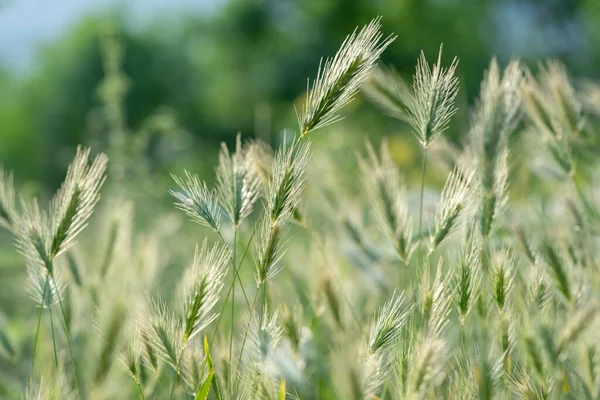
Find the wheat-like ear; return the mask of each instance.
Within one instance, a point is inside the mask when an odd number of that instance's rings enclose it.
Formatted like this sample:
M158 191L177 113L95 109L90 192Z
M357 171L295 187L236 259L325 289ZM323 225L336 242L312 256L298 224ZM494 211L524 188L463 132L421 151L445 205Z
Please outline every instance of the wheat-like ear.
M16 225L16 238L17 248L30 262L45 266L52 276L54 259L74 244L76 236L84 229L100 196L100 189L105 179L105 171L107 163L107 158L104 154L98 155L91 165L88 165L89 149L78 148L77 153L68 171L65 181L55 196L51 203L49 215L41 211L36 201L29 205L22 201L22 212Z
M219 163L217 169L217 190L219 199L222 207L226 212L234 229L251 213L259 194L259 176L253 172L251 161L248 155L247 149L242 148L241 141L241 135L238 134L236 138L236 149L234 154L230 153L226 145L222 144L219 156Z
M160 300L155 300L148 298L143 313L145 317L142 322L141 331L141 336L146 340L151 352L171 366L176 371L178 371L179 365L179 358L182 350L183 338L183 330L180 321L173 315L164 301Z
M433 283L430 283L429 272L427 267L424 272L425 276L421 280L420 290L421 302L421 310L426 330L429 335L440 336L449 321L449 316L451 309L452 299L454 294L450 286L450 281L447 276L442 275L443 264L444 260L441 257L436 268L436 275Z
M171 175L175 182L179 187L179 191L170 190L170 194L174 196L178 201L175 206L184 212L196 222L202 225L207 226L218 232L220 225L220 210L215 190L209 190L205 182L200 180L198 176L185 171L185 179Z
M141 378L143 366L141 362L142 358L142 348L137 323L130 323L125 328L126 346L119 354L119 366L125 373L133 379L141 392L143 392Z
M15 193L13 181L13 176L12 172L6 172L0 164L0 226L3 226L8 229L12 229L12 227L16 214L15 197Z
M90 149L79 147L72 163L69 168L65 181L52 201L50 208L50 220L52 232L52 239L50 251L50 257L54 258L66 251L74 242L76 236L85 228L87 221L100 197L100 190L105 179L105 172L108 160L107 155L99 154L89 166L88 161Z
M496 226L498 221L508 202L508 149L504 149L496 159L495 165L493 169L493 180L492 187L488 190L484 187L481 189L485 190L483 197L483 202L480 213L480 226L481 232L484 237L488 237L489 235Z
M413 308L404 306L405 299L403 294L398 295L394 293L389 301L384 304L373 318L368 342L368 352L372 354L383 349L388 349L395 344L399 337L400 333L406 322Z
M256 255L256 281L259 286L277 274L281 269L278 264L285 251L283 247L286 233L289 229L290 223L290 219L289 215L283 215L273 222L267 217L263 217L259 224L258 236L255 247Z
M513 286L514 275L513 271L514 267L514 255L511 251L505 250L501 256L497 256L493 261L492 283L493 291L493 297L500 312L503 312L507 304L509 295Z
M405 298L403 294L397 294L394 292L391 297L378 311L373 317L367 344L367 356L364 363L363 370L363 392L366 397L377 395L391 368L392 355L392 350L396 348L402 332L407 322L408 318L414 309L414 305L405 306Z
M426 148L445 131L451 118L457 110L454 103L459 87L458 79L454 74L459 61L455 58L448 68L442 68L441 63L442 47L440 47L437 63L431 69L422 51L418 61L413 81L413 95L408 103L409 109L409 121L421 145Z
M196 246L193 263L185 272L179 285L178 291L180 300L182 317L184 322L183 331L183 342L186 343L207 326L216 318L217 314L211 314L212 309L218 301L220 292L224 284L224 279L230 255L229 249L216 245L209 249L205 239L201 247Z
M421 398L423 393L431 392L442 383L446 374L449 352L446 344L443 339L432 336L424 339L418 346L414 354L414 361L410 372L409 381L409 391L417 398Z
M48 214L40 209L36 199L30 205L21 199L21 211L16 224L16 246L18 250L25 258L29 264L44 266L49 273L53 273L53 261L50 253L50 249L52 237Z
M388 68L381 66L375 69L362 88L363 93L374 103L390 116L399 120L406 121L410 120L408 103L411 97L410 87L402 78L392 66Z
M389 236L399 256L404 262L408 263L414 249L412 241L412 221L404 201L404 187L397 167L392 160L387 141L383 140L381 144L379 157L368 142L367 145L368 159L359 157L359 164L362 174L363 186L374 206L376 213L384 228L384 232Z
M529 272L527 298L526 297L527 303L532 310L543 310L548 306L552 296L549 285L549 279L546 272L542 267L543 261L538 257Z
M473 184L474 170L463 171L456 169L450 173L442 192L436 214L434 228L430 238L430 246L429 251L432 252L448 237L455 231L464 218L472 213L473 209L473 199L476 192Z
M472 126L469 137L471 150L476 161L483 197L480 207L480 228L484 237L488 237L496 221L506 204L508 195L508 142L510 137L521 119L521 89L523 85L523 71L518 61L512 61L501 76L498 63L493 59L482 83L480 96L472 116Z
M298 116L298 120L301 137L310 132L336 122L341 118L338 114L341 108L351 101L376 65L379 56L396 37L392 36L384 38L381 32L380 18L376 18L368 25L347 37L334 57L326 60L324 65L319 67L317 77L308 91L307 97L302 114Z
M309 142L301 142L296 138L289 144L284 143L275 156L267 190L267 198L264 215L259 223L258 239L255 246L256 250L256 264L257 274L256 278L259 285L274 276L279 270L277 264L283 253L282 247L285 234L289 228L293 214L299 203L305 180L305 170L310 154L310 147Z
M301 142L296 138L290 143L284 143L280 149L276 153L268 186L267 203L266 207L271 221L275 221L285 214L291 213L298 205L300 201L300 196L304 187L305 181L305 171L310 155L310 146L309 142Z
M511 393L516 400L545 399L549 398L550 394L547 390L530 372L525 370L517 365L515 365L512 373L507 378Z
M472 127L469 138L479 146L478 153L483 157L481 161L489 168L493 167L494 160L499 156L503 148L507 146L508 137L516 127L521 117L521 92L524 82L522 69L518 60L511 62L501 75L497 61L493 58L481 85L480 95L472 115ZM494 179L485 179L490 173L487 169L484 173L484 188L491 189ZM489 166L484 163L487 161L491 162Z
M476 236L472 229L465 243L456 273L455 277L456 287L456 304L461 324L463 326L467 316L470 312L478 299L481 276L480 270L481 264L479 246L476 240Z

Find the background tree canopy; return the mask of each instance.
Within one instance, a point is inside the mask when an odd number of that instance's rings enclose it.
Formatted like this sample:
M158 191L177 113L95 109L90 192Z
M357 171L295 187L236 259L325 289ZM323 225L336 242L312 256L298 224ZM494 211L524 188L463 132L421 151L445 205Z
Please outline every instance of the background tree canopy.
M575 75L597 76L597 63L600 58L600 5L595 1L529 0L525 1L465 0L443 1L401 0L356 1L336 0L230 0L220 5L216 12L208 14L176 12L153 16L150 22L139 23L119 7L84 19L58 41L38 50L33 67L25 75L7 67L0 74L0 158L7 168L20 171L20 179L57 186L76 143L91 143L100 151L108 146L107 127L100 122L103 95L99 88L106 72L102 49L103 38L114 36L120 44L123 57L119 73L125 83L123 110L129 136L141 135L152 115L168 116L169 123L151 134L143 151L148 156L151 170L161 174L180 165L201 168L204 161L213 161L215 148L222 139L230 143L237 132L269 138L271 134L295 126L293 106L306 89L306 77L311 75L322 54L331 55L348 32L377 15L383 16L384 29L398 34L398 38L383 56L384 62L393 64L405 78L413 74L415 61L422 48L431 59L443 42L445 61L457 55L462 86L459 102L464 103L451 135L458 135L468 118L466 103L475 97L481 77L490 57L496 55L503 65L512 57L520 57L526 62L546 57L561 58ZM356 102L351 123L372 135L406 131L405 127L370 117L373 112L371 105ZM176 126L181 131L179 135L164 136Z

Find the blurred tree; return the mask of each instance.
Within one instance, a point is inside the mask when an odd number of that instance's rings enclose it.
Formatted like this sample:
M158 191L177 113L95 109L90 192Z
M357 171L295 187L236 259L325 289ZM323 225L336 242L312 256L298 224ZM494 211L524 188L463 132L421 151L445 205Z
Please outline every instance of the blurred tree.
M399 36L383 57L384 62L392 64L408 79L413 72L416 59L422 48L430 59L436 55L440 44L444 42L444 58L448 63L454 55L460 58L462 97L467 101L476 96L483 71L494 53L499 53L500 62L507 61L515 50L527 60L544 55L559 56L576 65L576 72L598 74L592 66L599 57L600 29L600 8L595 0L582 0L573 2L530 0L523 1L411 0L229 0L215 16L181 15L175 17L160 17L144 28L127 23L119 11L84 20L63 39L42 51L32 73L21 79L13 79L9 73L0 74L0 158L7 167L17 169L22 179L40 179L54 186L63 174L75 144L94 142L99 151L109 146L105 126L98 123L98 110L102 104L102 91L98 88L104 77L101 38L108 25L116 30L124 52L122 66L127 85L123 107L128 136L148 132L147 121L154 113L170 110L176 122L196 139L182 153L172 152L167 161L154 140L150 140L147 154L155 163L158 159L172 170L173 163L203 162L221 140L231 141L239 130L246 135L258 134L268 139L269 132L295 127L294 112L291 106L306 89L306 78L312 75L321 55L333 53L348 32L377 15L383 16L384 29ZM567 34L576 48L552 46L552 38ZM370 107L360 107L352 118L372 122ZM543 42L526 25L532 20L548 35ZM461 109L463 119L467 117L466 104ZM368 133L378 134L376 126Z

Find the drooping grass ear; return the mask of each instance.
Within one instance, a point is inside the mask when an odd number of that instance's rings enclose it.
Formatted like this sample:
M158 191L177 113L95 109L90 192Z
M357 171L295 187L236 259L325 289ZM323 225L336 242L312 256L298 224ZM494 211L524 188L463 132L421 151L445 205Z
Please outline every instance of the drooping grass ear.
M395 38L395 36L382 37L380 18L376 18L368 25L348 36L334 57L326 60L323 66L319 66L317 76L312 85L308 90L306 101L302 111L298 116L298 120L301 137L313 131L336 122L340 120L339 111L352 100L375 66L380 55Z

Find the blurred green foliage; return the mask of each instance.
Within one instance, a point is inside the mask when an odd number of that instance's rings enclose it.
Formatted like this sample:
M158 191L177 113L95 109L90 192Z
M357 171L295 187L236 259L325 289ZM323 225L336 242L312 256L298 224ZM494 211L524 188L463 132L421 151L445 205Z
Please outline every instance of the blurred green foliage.
M237 132L269 140L272 133L295 126L293 109L288 105L297 101L306 88L305 77L312 75L321 55L331 55L348 32L377 15L382 15L385 30L399 37L384 55L384 61L393 64L404 77L411 75L420 49L432 58L443 41L445 60L455 55L460 59L462 108L451 136L457 136L468 119L466 103L476 95L481 77L490 57L497 53L503 63L513 55L523 57L525 62L547 56L562 58L576 75L594 76L598 74L594 66L600 59L600 6L597 1L554 1L382 0L357 1L335 0L229 0L214 14L207 16L193 14L157 17L143 27L131 23L121 11L112 11L83 20L62 39L40 51L31 72L23 76L11 71L0 72L0 160L9 169L18 170L20 181L41 181L54 188L63 175L74 147L80 143L92 144L98 152L109 147L108 127L101 122L102 99L99 86L104 76L102 42L107 33L115 33L123 49L124 114L128 136L141 135L153 115L167 115L183 133L160 140L166 128L153 133L142 150L152 172L163 172L186 166L200 169L214 160L214 151L220 140L231 142ZM369 127L368 135L376 135L398 129L370 119L371 105L353 111L353 121Z

